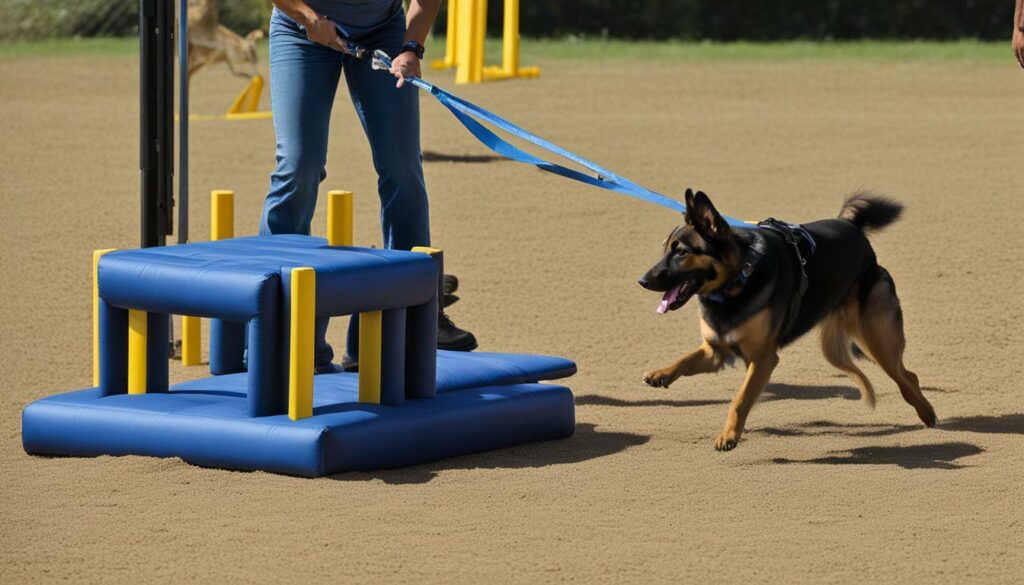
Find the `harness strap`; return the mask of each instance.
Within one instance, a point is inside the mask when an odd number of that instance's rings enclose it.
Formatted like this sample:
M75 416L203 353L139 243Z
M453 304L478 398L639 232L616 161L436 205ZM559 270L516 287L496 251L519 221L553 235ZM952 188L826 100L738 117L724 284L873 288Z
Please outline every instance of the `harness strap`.
M791 245L796 256L800 268L801 280L797 292L793 297L781 331L783 335L792 328L799 314L802 303L802 299L809 285L809 280L806 273L806 260L800 250L800 241L807 241L811 256L816 251L816 243L810 233L801 225L787 223L770 217L758 223L758 227L763 227L779 233L787 244Z
M789 223L773 218L768 218L758 223L757 227L770 230L780 235L786 244L792 246L800 268L801 278L798 288L792 299L784 321L782 332L786 333L792 328L800 311L803 297L809 285L809 280L806 273L806 260L800 250L800 242L806 242L809 249L809 255L813 255L816 249L816 243L813 237L802 225ZM743 267L733 280L705 298L714 302L725 302L728 298L724 292L739 288L741 290L746 285L756 266L766 253L766 242L755 230L754 235L755 240L749 247L745 256Z

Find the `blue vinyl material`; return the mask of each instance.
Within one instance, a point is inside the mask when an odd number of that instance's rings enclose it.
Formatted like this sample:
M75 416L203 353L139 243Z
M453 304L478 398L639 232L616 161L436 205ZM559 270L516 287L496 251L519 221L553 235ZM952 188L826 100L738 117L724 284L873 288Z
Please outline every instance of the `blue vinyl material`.
M436 352L438 264L428 255L401 251L328 247L323 239L304 236L264 236L105 254L99 264L100 386L41 399L23 409L22 444L28 453L79 456L131 454L179 458L205 466L316 476L343 471L396 467L529 442L569 437L575 429L573 394L566 388L537 382L573 375L576 364L561 358L513 354ZM288 284L284 279L297 265L315 268L317 316L329 316L383 310L382 405L359 403L357 374L343 373L314 376L313 416L292 422L287 415ZM248 371L207 378L167 387L167 326L169 313L224 319L223 325L245 324L248 347ZM128 309L148 311L147 394L127 395ZM225 365L238 356L223 356ZM224 346L224 354L238 351Z
M479 352L461 352L437 350L437 394L477 387L505 385L554 380L570 377L576 372L576 365L570 360L559 357L537 355ZM212 377L184 382L173 386L173 391L212 392L228 396L245 397L248 377L244 373ZM357 376L353 374L314 375L314 400L324 397L329 400L340 399L335 397L357 392Z
M437 266L427 255L395 250L329 247L325 239L300 235L275 235L237 238L220 241L112 252L101 257L99 265L100 296L114 306L164 313L216 318L244 322L259 312L261 291L268 287L279 288L278 281L283 268L309 266L317 271L317 316L347 315L365 311L408 307L426 303L436 292ZM145 286L138 286L140 276L145 278Z
M409 400L400 408L353 402L327 403L315 400L313 417L291 422L286 415L254 418L247 416L242 398L206 393L173 392L161 394L100 396L96 388L52 396L28 405L23 413L22 435L25 451L35 454L85 456L130 454L163 457L179 457L188 462L204 466L244 470L260 470L311 477L346 471L397 467L525 443L569 437L574 432L574 402L570 390L545 383L467 389L440 395L435 399Z
M163 457L179 457L197 465L244 470L263 470L300 476L317 476L345 471L397 467L525 443L569 437L574 432L574 399L569 389L555 385L519 382L525 379L540 380L572 375L576 365L561 358L502 354L460 354L439 351L437 398L408 400L400 408L357 403L357 377L353 374L316 375L312 417L293 422L284 415L252 418L246 413L245 374L214 377L176 385L167 393L103 396L97 388L46 397L27 406L23 414L22 432L24 449L29 453L80 456L136 454ZM489 384L465 387L487 379Z
M243 368L242 353L248 338L248 406L251 417L285 413L288 397L281 390L287 377L287 312L283 309L289 287L283 280L294 267L309 266L316 271L316 315L322 317L345 315L381 309L393 319L401 317L387 332L396 341L386 357L405 358L405 308L435 303L439 268L429 255L404 251L328 246L326 239L300 235L277 235L229 239L220 241L112 252L102 256L98 266L99 292L104 309L100 314L101 337L111 342L100 346L109 367L101 367L101 384L106 394L125 393L121 374L113 369L121 363L124 344L121 334L105 335L102 330L122 332L125 309L143 310L155 315L179 314L211 318L210 369L214 375L240 372ZM394 405L405 399L405 362L398 366L387 363L384 399ZM421 367L410 372L418 382L416 395L432 395L430 369ZM417 345L412 352L432 360L436 346ZM165 386L157 376L153 376L154 388ZM166 369L155 365L154 372L166 376Z

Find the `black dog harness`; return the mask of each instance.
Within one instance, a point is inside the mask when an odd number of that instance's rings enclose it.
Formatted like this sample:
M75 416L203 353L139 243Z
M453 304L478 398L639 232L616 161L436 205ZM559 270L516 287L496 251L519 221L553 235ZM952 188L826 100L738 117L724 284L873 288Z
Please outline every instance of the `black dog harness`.
M816 252L816 242L810 233L800 224L792 224L770 217L758 223L756 227L767 229L777 233L783 238L784 242L792 247L800 267L801 279L798 289L791 302L782 331L783 334L792 327L799 313L803 297L808 287L809 283L806 271L806 260L800 249L801 242L806 242L809 252L808 257ZM755 267L767 251L767 244L763 238L758 237L748 249L745 257L743 266L732 282L705 298L714 302L723 302L729 298L720 291L737 290L742 290L753 273Z

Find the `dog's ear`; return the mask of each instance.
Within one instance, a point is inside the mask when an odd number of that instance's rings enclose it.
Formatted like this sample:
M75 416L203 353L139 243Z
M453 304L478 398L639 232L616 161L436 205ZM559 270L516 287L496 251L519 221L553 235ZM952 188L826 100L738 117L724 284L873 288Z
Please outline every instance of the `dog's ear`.
M699 191L695 194L687 197L687 217L697 231L704 239L714 242L725 242L731 235L731 229L728 224L715 208L710 199L705 193Z
M693 208L694 192L691 188L687 188L684 197L686 209L684 215L685 223L688 225L694 225L694 217L692 213Z
M255 42L264 38L264 32L259 29L255 29L247 34L246 39L250 44Z

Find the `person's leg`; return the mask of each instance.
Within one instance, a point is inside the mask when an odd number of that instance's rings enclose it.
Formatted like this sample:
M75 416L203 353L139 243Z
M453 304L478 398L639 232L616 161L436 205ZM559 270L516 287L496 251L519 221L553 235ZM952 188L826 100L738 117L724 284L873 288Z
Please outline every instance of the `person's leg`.
M385 248L408 250L415 246L430 246L430 238L428 197L423 175L420 145L419 101L416 88L409 85L397 90L395 78L387 73L373 70L369 60L348 59L344 62L345 78L353 104L370 144L373 163L378 176L378 189L381 205L381 226ZM396 55L402 45L405 28L403 14L399 14L369 38L359 40L365 45ZM350 321L345 362L358 361L358 319L354 316Z
M342 56L338 52L308 40L304 32L295 22L275 9L270 28L270 72L271 100L277 144L276 154L277 166L271 177L270 188L264 204L259 233L263 235L278 234L309 234L311 220L315 209L319 185L327 175L325 169L331 111L342 67ZM334 352L326 341L327 319L318 319L316 326L315 364L319 368L329 365Z
M390 249L408 250L415 246L430 246L429 203L423 174L420 144L419 96L416 88L409 84L400 89L395 87L395 78L383 72L372 70L369 61L347 59L344 66L346 80L352 101L370 143L373 163L378 176L378 189L381 206L381 223L384 246ZM401 45L403 31L399 30L386 42L376 46L394 55Z

